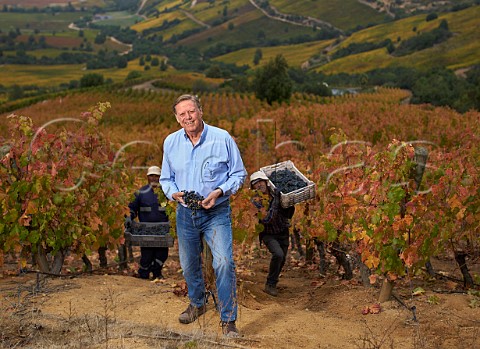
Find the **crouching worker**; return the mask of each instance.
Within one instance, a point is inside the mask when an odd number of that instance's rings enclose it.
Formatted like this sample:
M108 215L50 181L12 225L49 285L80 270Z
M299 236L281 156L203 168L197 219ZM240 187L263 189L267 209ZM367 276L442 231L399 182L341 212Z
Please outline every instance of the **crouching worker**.
M268 186L268 178L262 171L256 171L250 177L250 187L267 197L267 202L262 199L262 195L255 196L252 201L259 211L266 211L258 221L263 225L263 229L259 235L260 243L264 243L272 255L270 263L269 270L264 291L268 294L274 296L278 296L277 284L279 280L279 276L285 263L289 245L289 234L290 220L293 216L295 210L294 206L286 208L281 207L280 200L280 191L276 190L273 193Z
M162 207L161 203L166 201L165 196L160 186L159 180L161 171L158 166L153 166L148 169L147 174L148 184L136 191L134 200L128 205L130 210L130 217L127 217L127 221L131 221L138 217L138 222L151 222L155 223L162 222L168 222L168 217L165 211L165 207ZM164 264L168 257L168 247L141 247L141 253L140 266L138 272L139 277L143 279L149 279L151 273L154 279L163 279L162 270Z

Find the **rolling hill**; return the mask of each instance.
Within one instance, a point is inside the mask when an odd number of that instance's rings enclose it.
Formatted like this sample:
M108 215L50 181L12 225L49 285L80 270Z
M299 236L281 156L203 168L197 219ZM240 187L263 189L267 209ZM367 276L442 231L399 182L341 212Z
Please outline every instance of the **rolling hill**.
M363 73L377 68L402 66L423 69L434 67L445 67L452 70L465 69L480 63L480 33L479 29L480 7L474 0L450 1L395 2L362 0L300 0L295 2L280 0L181 1L177 0L102 0L65 3L63 7L49 7L48 2L39 0L18 2L14 5L10 0L0 0L0 64L5 64L2 74L2 86L27 85L44 80L45 72L52 75L50 80L53 85L66 84L82 75L96 70L85 70L88 60L97 60L98 72L115 81L123 80L130 71L137 71L145 78L162 77L162 72L148 64L138 64L138 59L151 53L168 58L169 69L189 70L177 65L179 56L171 53L189 50L207 63L191 69L201 73L209 67L208 60L253 69L258 68L253 62L254 53L260 48L263 58L259 61L260 66L276 55L283 54L289 65L327 74L347 73ZM384 44L388 39L394 48L411 39L434 30L442 20L446 21L452 34L447 40L433 46L400 56L392 55ZM108 65L111 55L119 57L124 54L126 66L112 64L99 68L99 61ZM360 46L364 49L355 51L350 48ZM17 74L21 71L25 72L25 78ZM426 20L428 15L434 15L433 19ZM350 50L348 54L338 54Z

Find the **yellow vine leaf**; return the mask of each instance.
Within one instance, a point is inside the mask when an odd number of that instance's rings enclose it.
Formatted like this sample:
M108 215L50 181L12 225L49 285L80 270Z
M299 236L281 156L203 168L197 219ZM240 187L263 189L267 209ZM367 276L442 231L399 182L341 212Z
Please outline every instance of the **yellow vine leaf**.
M370 269L378 268L376 267L379 265L380 259L377 257L373 255L369 255L364 262L365 265Z
M343 199L343 203L349 206L355 206L357 205L357 201L354 197L348 196Z
M405 215L404 220L408 227L409 226L413 223L413 217L410 215Z
M26 268L27 264L27 260L26 259L22 257L20 260L20 264L22 268Z
M458 198L459 197L455 194L454 196L447 200L448 203L451 208L451 209L460 208L462 207L462 204Z
M34 214L34 213L38 212L38 208L34 201L29 201L26 208L25 213L26 215L30 214Z
M456 215L456 219L461 220L463 219L465 214L466 209L464 206Z

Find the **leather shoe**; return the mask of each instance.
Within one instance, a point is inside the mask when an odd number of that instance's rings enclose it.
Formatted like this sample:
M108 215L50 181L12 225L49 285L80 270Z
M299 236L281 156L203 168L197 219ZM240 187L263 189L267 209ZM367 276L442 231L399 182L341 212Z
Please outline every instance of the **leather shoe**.
M180 314L179 318L179 322L184 324L188 324L194 322L199 316L204 314L206 311L206 305L201 306L197 307L191 304L189 304L189 305L185 311Z
M271 285L267 284L265 286L264 292L265 292L270 295L275 297L278 296L278 290L275 285Z

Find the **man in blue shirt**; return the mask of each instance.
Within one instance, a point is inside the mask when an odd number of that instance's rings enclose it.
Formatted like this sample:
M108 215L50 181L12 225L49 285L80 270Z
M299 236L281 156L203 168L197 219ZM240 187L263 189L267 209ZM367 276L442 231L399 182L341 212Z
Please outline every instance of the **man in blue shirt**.
M202 107L197 97L193 95L182 95L174 102L173 111L182 129L169 135L164 141L164 152L160 182L167 197L178 202L176 218L180 262L187 285L190 304L178 319L182 323L191 323L206 311L205 300L205 288L201 265L202 238L206 241L212 252L221 321L224 334L231 337L239 336L235 323L237 316L236 282L235 267L233 259L233 241L231 223L229 197L241 187L246 177L246 172L237 145L227 131L204 123ZM193 210L186 206L183 196L185 191L193 191L204 198L201 202L201 210Z

